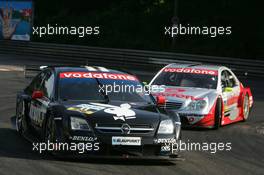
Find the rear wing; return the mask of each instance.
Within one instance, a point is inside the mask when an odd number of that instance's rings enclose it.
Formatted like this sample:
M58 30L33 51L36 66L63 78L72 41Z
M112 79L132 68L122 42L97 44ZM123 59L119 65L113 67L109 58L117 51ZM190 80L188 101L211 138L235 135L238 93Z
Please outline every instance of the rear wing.
M31 65L28 65L24 66L24 77L30 79L34 78L39 72L46 68L47 68L47 66Z
M79 65L75 64L63 64L61 65L51 65L47 66L43 65L25 65L24 68L24 77L27 78L31 79L35 77L38 73L45 69L51 67L49 68L54 67L66 67L64 66L71 67L81 66L78 64Z

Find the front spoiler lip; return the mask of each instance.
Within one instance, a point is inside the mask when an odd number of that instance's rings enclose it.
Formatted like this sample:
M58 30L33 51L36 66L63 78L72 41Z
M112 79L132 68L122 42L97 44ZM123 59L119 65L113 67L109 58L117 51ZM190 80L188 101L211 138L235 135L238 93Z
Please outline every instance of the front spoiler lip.
M161 148L159 148L157 153L151 152L150 154L144 151L143 152L139 151L140 150L144 150L143 148L145 147L152 146L156 148L161 146L165 143L157 143L156 144L155 139L175 139L175 134L171 134L164 137L155 137L149 138L151 137L144 138L144 136L141 136L142 140L142 144L139 146L121 145L113 146L111 141L111 144L110 141L112 138L112 136L105 136L109 139L105 139L105 137L100 137L99 135L98 140L97 140L93 142L80 141L76 141L68 139L67 140L66 142L71 143L99 143L100 151L98 152L91 152L91 154L90 155L88 151L83 154L85 155L89 157L100 157L105 158L110 157L110 158L114 157L119 158L138 158L155 159L160 158L165 159L163 158L167 159L171 156L176 156L180 153L178 152L173 152L171 151L162 153L160 149ZM81 156L82 157L83 155L76 152L66 151L65 154L77 154L77 157ZM138 147L138 150L137 149L132 151L128 148L128 149L125 147L134 147ZM127 137L138 137L135 135L127 135ZM127 157L121 156L119 155L125 155L129 157ZM115 152L108 151L109 149L114 151ZM120 147L120 151L119 149L118 147Z
M87 131L72 131L72 130L67 134L66 139L67 137L66 142L74 142L76 143L81 142L85 142L87 141L77 140L73 140L68 138L73 138L74 136L87 137L91 137L98 138L94 141L97 142L99 142L103 144L111 145L112 143L112 138L113 136L122 137L141 137L142 141L142 145L156 145L154 142L155 139L175 139L175 132L172 134L158 134L153 136L148 134L130 134L126 135L118 133L116 134L112 133L107 135L100 134Z
M199 124L200 121L206 116L207 116L207 114L203 115L205 114L200 115L194 114L188 113L190 114L183 113L179 113L179 114L181 121L182 125L181 125L183 129L190 129L195 128L199 129L200 127L200 129L205 128L212 128L212 126L204 126ZM189 122L187 117L185 116L193 116L194 118L200 116L201 118L201 119L197 121L198 122L192 124L190 123Z
M190 129L195 129L193 128L198 129L210 129L214 127L212 126L201 126L193 124L191 125L183 125L182 128L187 130Z
M66 153L68 154L62 153L56 153L55 156L59 158L84 159L88 158L91 159L103 159L120 160L151 160L168 161L182 161L185 159L180 155L179 154L164 156L159 155L151 156L133 156L129 155L127 156L124 154L123 156L111 155L96 155L80 154Z
M188 115L184 114L184 115L179 114L180 118L181 118L182 128L185 129L194 129L192 128L199 129L210 129L214 128L214 125L211 124L207 124L213 120L211 119L210 118L210 114L204 115L202 115L200 120L195 123L191 124L189 122L186 116L191 116L193 115ZM208 118L208 116L210 120L208 121L204 121L204 119ZM182 121L187 120L184 122ZM193 117L195 117L194 115Z

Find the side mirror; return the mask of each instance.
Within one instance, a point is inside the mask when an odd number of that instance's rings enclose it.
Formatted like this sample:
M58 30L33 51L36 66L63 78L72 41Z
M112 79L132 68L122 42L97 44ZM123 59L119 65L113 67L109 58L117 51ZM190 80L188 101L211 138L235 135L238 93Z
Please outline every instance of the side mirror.
M166 101L166 98L163 96L158 96L156 97L157 105L165 105Z
M45 94L41 91L35 90L37 91L33 91L32 95L32 99L39 99L43 97L44 95Z
M226 87L224 90L224 92L232 92L233 90L234 89L230 87Z

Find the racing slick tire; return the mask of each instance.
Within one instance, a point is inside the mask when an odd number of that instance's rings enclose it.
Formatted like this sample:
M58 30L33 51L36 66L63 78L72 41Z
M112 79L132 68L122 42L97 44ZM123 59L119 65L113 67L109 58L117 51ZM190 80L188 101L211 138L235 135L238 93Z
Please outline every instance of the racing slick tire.
M18 102L16 108L16 129L18 133L22 135L26 133L28 130L28 124L26 119L25 110L25 105L24 101L20 101L22 102Z
M218 98L216 104L215 110L214 123L213 129L217 129L221 126L222 112L222 105L221 100L222 99Z
M49 144L53 144L52 150L49 150L46 152L52 155L56 155L56 151L57 147L56 149L57 144L55 143L57 143L56 130L55 122L52 116L49 116L46 122L44 130L44 139L43 137L44 142L48 145Z
M247 93L244 97L243 102L243 121L246 121L248 119L250 111L249 100L249 96Z

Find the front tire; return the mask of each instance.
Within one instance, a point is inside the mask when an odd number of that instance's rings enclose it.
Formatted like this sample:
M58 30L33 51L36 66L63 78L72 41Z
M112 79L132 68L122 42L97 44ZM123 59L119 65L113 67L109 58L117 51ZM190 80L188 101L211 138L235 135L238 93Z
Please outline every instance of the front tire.
M219 97L216 103L215 112L214 125L213 129L217 129L221 126L222 116L222 104L220 99Z
M58 146L57 143L58 143L57 140L56 129L56 125L54 120L53 117L49 116L46 122L44 136L44 141L47 145L48 146L49 144L52 145L52 150L47 150L49 154L56 156L58 152L57 147Z
M55 139L55 125L54 121L52 117L49 117L46 123L45 129L45 133L44 140L47 144L48 141L54 143Z

